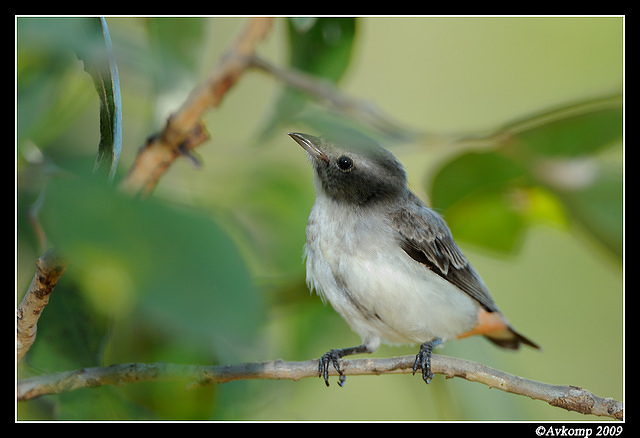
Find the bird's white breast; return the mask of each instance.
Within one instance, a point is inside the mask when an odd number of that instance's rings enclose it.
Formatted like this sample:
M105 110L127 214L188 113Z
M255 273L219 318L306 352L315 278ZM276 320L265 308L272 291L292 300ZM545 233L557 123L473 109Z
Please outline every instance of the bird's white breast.
M335 202L329 199L318 198L312 210L307 228L306 261L307 283L332 305L362 338L364 343L377 348L376 343L383 339L391 343L422 343L434 338L449 339L471 329L475 323L478 306L473 299L456 287L407 255L400 246L392 226L383 215L372 215L370 210L365 217L359 208L333 208L321 204Z

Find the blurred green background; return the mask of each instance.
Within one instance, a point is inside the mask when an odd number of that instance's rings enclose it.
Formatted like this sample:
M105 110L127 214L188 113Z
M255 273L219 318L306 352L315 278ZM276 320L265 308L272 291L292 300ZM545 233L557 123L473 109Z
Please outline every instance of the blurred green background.
M410 132L428 133L404 142L362 124L405 164L412 189L446 216L462 249L484 278L500 308L518 330L544 347L544 351L502 352L480 337L448 343L437 352L480 362L516 375L548 383L581 386L602 397L623 398L623 156L620 96L623 88L623 18L431 18L371 17L311 20L278 18L257 53L277 66L294 66L335 82L341 91L373 103ZM318 357L331 348L359 345L360 340L332 309L305 288L302 250L306 220L314 199L311 170L303 152L285 133L294 130L321 135L323 127L352 122L288 90L268 73L247 71L225 97L220 107L207 113L204 122L212 138L196 150L201 166L198 170L186 159L176 161L146 201L128 200L91 174L99 141L99 102L90 77L69 47L77 47L76 19L17 18L17 204L17 301L23 297L43 248L28 218L34 206L49 241L72 258L40 320L37 340L18 370L18 378L85 367L134 362L221 364L278 359L303 360ZM17 404L18 419L104 420L112 419L385 420L599 420L470 382L437 375L429 387L412 375L349 377L344 388L326 387L321 380L235 382L186 391L184 382L135 384L84 390ZM158 132L196 84L205 79L247 18L121 18L107 18L120 79L124 139L115 184L125 175L146 137ZM483 136L539 113L577 102L599 102L601 96L614 96L613 102L577 118L566 117L505 141L451 142L451 136ZM375 357L415 354L416 346L382 346Z

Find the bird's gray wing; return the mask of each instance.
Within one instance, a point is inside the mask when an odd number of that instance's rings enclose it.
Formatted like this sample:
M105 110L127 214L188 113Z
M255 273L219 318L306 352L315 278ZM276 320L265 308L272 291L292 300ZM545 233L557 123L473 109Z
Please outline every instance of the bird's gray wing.
M409 201L391 213L391 221L398 233L399 242L404 251L412 258L456 286L476 300L487 310L491 312L498 310L485 284L477 272L470 264L454 240L448 227L442 218L435 212L428 208L414 195L410 194Z

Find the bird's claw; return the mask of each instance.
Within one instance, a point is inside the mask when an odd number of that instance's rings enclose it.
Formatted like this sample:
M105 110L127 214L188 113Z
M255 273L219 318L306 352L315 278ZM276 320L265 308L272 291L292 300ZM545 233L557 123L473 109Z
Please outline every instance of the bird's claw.
M338 349L332 349L321 357L319 361L319 377L323 377L325 382L326 386L329 386L329 367L331 363L339 375L339 379L338 383L341 387L344 385L346 378L342 371L340 367L340 360L343 355L342 350Z
M422 377L425 383L429 384L434 375L431 371L431 361L432 351L433 347L443 342L437 338L433 340L422 344L414 362L413 371L414 376L419 367L422 371Z

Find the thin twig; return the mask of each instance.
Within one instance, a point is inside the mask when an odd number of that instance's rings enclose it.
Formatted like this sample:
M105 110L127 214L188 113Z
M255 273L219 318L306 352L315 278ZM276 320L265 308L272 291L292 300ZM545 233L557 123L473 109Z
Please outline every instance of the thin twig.
M35 340L37 331L37 324L41 314L49 301L49 297L59 279L63 275L66 266L57 253L53 250L49 250L36 260L36 271L29 287L17 309L17 335L16 339L17 349L17 362L19 363L31 346Z
M18 383L17 397L19 401L29 400L48 394L57 394L82 388L148 381L189 381L188 388L237 380L262 379L276 379L297 380L318 376L318 361L289 362L276 360L267 362L220 366L183 365L163 363L135 363L83 369L24 379ZM582 388L564 385L552 385L518 377L471 361L435 354L432 359L432 371L450 378L459 377L484 384L490 387L544 401L551 405L570 411L622 420L624 411L622 403L610 398L601 398ZM414 355L381 359L362 359L344 360L341 366L347 375L374 375L413 372ZM329 374L337 375L333 368Z
M148 195L153 189L168 167L180 156L192 157L191 151L207 139L208 135L200 119L206 108L218 106L226 92L238 79L248 66L248 59L253 52L257 43L265 37L271 27L272 18L252 18L223 56L209 80L194 90L182 107L169 119L163 131L158 135L150 137L146 144L142 147L128 174L121 183L120 188L133 195ZM37 262L38 268L32 282L17 311L17 361L20 362L35 340L38 319L48 302L50 294L65 268L55 256L55 252L51 251L39 258ZM38 233L41 229L34 219L36 233L44 243L47 237Z
M272 22L272 18L251 18L234 42L220 59L216 68L208 80L194 90L180 108L170 117L161 133L150 138L139 152L132 167L120 186L127 193L146 196L150 193L166 170L176 158L185 154L189 155L190 151L204 142L208 137L201 122L201 118L206 110L218 106L227 92L236 82L249 65L249 59L258 43L264 38L270 29Z
M377 107L373 102L351 96L336 87L328 80L293 69L278 67L255 54L250 57L251 66L268 74L281 81L287 86L305 93L345 116L362 121L366 125L375 129L387 136L396 140L405 142L431 138L432 134L414 130L394 120Z

